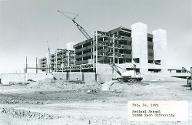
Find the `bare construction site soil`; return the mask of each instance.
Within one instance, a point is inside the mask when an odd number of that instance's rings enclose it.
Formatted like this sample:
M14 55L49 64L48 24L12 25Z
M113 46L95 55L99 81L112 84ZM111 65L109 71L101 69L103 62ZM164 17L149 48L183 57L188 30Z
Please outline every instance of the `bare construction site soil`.
M149 125L192 125L192 90L181 85L186 85L186 81L174 81L170 82L162 81L145 82L138 84L123 84L117 83L113 84L110 88L111 91L101 91L101 85L94 83L89 83L87 84L75 82L57 81L46 80L39 82L31 82L27 85L23 85L19 84L10 86L0 86L0 125ZM137 122L129 121L127 117L127 102L130 100L187 100L189 103L189 122Z

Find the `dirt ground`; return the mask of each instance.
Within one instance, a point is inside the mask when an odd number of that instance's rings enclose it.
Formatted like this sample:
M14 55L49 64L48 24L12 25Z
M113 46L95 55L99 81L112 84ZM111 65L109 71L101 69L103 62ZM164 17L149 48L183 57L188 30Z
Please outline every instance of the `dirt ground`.
M24 85L0 86L0 125L149 125L192 125L192 90L186 87L181 86L186 84L186 81L179 81L146 81L140 84L124 84L116 83L111 86L110 91L101 91L101 85L95 83L91 84L77 83L62 81L52 81L30 82L30 84ZM129 121L127 117L127 102L130 100L185 100L189 102L189 121L185 122L137 122Z

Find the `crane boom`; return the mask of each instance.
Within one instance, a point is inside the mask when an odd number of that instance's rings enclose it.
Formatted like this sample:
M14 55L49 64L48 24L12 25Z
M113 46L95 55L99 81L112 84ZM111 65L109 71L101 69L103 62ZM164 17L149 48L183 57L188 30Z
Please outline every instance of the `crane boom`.
M85 29L74 20L72 20L75 25L76 25L79 30L87 39L91 39L90 35L87 33Z
M90 35L86 32L86 31L80 24L75 21L75 20L78 15L77 13L76 16L73 18L70 17L66 15L65 14L63 11L59 10L56 11L62 14L62 15L71 20L72 20L72 21L76 26L81 33L87 38L85 39L91 39Z
M120 72L115 64L112 64L111 66L113 69L114 70L121 76L122 76L122 73Z

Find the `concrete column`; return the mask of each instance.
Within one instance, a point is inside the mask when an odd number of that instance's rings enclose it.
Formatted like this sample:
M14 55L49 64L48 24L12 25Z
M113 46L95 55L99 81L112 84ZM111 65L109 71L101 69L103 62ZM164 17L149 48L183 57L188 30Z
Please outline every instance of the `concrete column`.
M160 67L162 71L162 73L166 73L167 68L165 67L167 67L166 64L166 57L167 41L167 32L165 30L161 29L156 29L158 30L154 30L152 33L153 35L154 51L154 60L161 60L161 64ZM158 66L159 68L158 64L156 67Z
M82 81L84 81L84 72L82 72Z
M113 64L115 64L115 37L114 33L112 37L113 49Z
M38 58L36 56L36 75L38 72ZM49 69L48 68L48 70L49 70Z
M97 81L97 73L95 73L95 81Z
M95 41L96 49L95 54L96 56L95 58L96 62L95 60L96 68L95 66L96 70L96 74L97 73L97 69L98 57L98 31L97 30L95 35L96 35L95 39L96 43Z
M148 51L147 34L147 25L143 23L139 22L137 23L136 23L132 25L131 26L132 34L131 32L132 42L132 52L133 56L132 54L133 59L135 58L139 58L139 65L138 63L134 63L139 67L140 67L140 70L141 74L146 74L148 71Z
M93 39L93 49L92 47L93 52L92 50L93 56L93 63L92 61L93 65L93 69L96 73L95 69L96 65L95 64L95 38L96 32L94 32Z
M66 72L66 80L70 80L70 76L69 72Z

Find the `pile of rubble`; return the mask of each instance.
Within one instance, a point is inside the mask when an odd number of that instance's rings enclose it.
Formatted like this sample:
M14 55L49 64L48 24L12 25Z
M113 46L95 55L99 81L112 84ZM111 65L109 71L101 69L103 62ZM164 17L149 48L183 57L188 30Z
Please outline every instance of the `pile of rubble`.
M96 88L96 90L100 89L101 86L97 83L93 82L95 83L88 84L90 83L85 83L81 81L70 81L58 80L50 79L46 79L41 81L35 82L34 82L28 85L28 88L35 89L48 90L52 89L57 90L82 90L80 91L90 89L92 90L93 89L95 90Z

